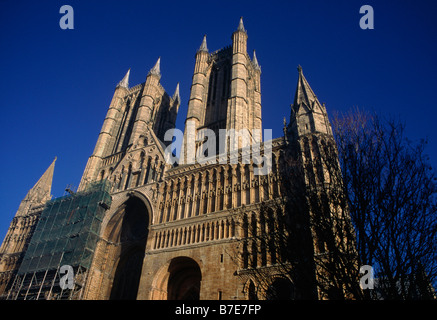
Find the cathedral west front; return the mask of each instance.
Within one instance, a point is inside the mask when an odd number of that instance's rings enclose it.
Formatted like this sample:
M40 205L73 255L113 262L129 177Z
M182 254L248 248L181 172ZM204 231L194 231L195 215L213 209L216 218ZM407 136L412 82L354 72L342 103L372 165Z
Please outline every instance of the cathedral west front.
M290 149L299 144L309 158L317 141L332 141L332 132L325 106L320 104L299 66L297 86L288 124L284 122L284 136L262 141L261 69L255 53L247 53L247 32L241 18L237 28L233 33L231 45L213 52L209 52L206 35L196 52L187 114L178 161L168 161L175 156L165 134L174 129L180 104L179 85L169 94L161 84L160 58L150 70L144 82L133 86L129 84L130 69L116 87L93 152L87 163L78 190L61 199L49 200L55 160L22 202L0 249L0 296L4 299L84 299L202 300L291 299L299 297L292 274L284 273L281 251L275 243L262 240L261 234L277 231L275 217L292 213L283 212L276 203L287 195L283 172L289 164ZM71 287L62 287L60 267L64 265L71 266L74 282ZM245 135L227 135L221 142L222 132L245 132ZM270 205L268 221L260 212ZM258 151L259 158L250 157ZM201 158L215 161L195 161ZM264 274L261 285L259 274Z

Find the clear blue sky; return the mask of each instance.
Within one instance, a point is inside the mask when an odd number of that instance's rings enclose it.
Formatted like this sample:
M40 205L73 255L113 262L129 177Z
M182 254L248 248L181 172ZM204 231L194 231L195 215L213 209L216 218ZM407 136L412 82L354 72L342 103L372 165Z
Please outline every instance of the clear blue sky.
M55 197L63 195L67 184L78 185L87 161L93 150L115 87L127 71L131 67L130 86L143 82L150 68L161 57L162 86L172 95L179 81L182 101L176 126L183 131L194 64L194 55L206 33L209 51L214 51L231 44L231 34L237 28L239 17L243 17L248 36L248 48L251 56L254 48L262 68L261 83L264 128L273 129L273 138L282 135L282 120L284 116L288 119L297 81L297 64L302 65L304 74L321 102L325 102L330 116L335 111L346 111L354 106L386 115L396 115L406 122L408 136L412 139L429 138L427 151L435 168L437 163L436 139L437 43L436 1L405 0L401 1L234 1L107 1L95 0L32 1L0 0L0 144L2 152L0 159L0 242L4 236L20 202L57 155L52 192ZM375 30L363 30L359 28L360 7L366 4L373 5ZM66 3L74 8L74 30L61 30L59 9Z

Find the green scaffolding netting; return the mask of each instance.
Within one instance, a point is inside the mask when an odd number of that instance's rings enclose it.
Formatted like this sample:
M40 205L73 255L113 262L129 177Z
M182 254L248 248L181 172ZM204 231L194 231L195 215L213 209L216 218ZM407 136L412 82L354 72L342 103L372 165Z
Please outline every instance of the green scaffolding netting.
M41 215L21 265L18 271L19 275L48 270L55 269L63 265L70 265L74 267L83 267L89 269L97 242L101 224L105 210L111 206L111 197L109 193L109 184L105 180L89 185L85 191L54 199L48 202Z

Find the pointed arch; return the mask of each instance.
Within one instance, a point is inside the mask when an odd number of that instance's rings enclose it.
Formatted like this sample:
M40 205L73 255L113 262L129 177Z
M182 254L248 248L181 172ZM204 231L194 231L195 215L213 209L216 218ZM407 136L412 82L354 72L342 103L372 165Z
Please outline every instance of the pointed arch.
M108 297L111 299L135 299L138 291L142 267L152 214L150 205L145 197L146 202L130 193L129 198L116 210L106 225L102 234L102 238L108 241L108 255L115 257L110 274L112 280L108 289Z

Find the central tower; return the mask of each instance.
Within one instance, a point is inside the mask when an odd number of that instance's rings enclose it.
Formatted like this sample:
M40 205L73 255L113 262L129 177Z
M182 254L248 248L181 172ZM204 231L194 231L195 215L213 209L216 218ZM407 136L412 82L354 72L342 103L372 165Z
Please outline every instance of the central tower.
M244 27L242 17L237 29L232 35L232 45L212 53L208 52L206 34L204 37L202 43L195 56L195 64L184 134L184 141L181 153L181 157L186 164L187 152L191 147L190 143L195 142L195 148L198 153L200 148L205 139L205 130L212 130L218 139L220 129L233 130L240 132L246 129L251 140L261 141L261 131L262 127L260 81L261 70L254 51L252 60L247 52L247 32ZM243 145L241 137L231 143L234 143L234 149L240 149ZM224 151L219 149L220 143L216 141L216 150L218 154Z

